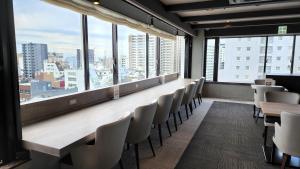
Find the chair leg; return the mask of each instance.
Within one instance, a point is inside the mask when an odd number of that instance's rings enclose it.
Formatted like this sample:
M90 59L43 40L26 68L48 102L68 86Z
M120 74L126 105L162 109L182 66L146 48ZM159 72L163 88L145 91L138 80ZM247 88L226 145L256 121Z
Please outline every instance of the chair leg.
M176 115L177 114L173 113L174 124L176 132L178 130L177 126L177 122Z
M276 146L274 142L273 143L272 147L271 160L272 165L274 163L275 151Z
M266 148L266 144L268 135L267 131L268 133L268 126L265 126L264 132L263 136L264 134L264 145Z
M170 137L172 136L169 124L168 120L167 119L166 123Z
M189 119L188 108L187 104L185 104L186 115L187 119Z
M160 145L163 146L162 135L162 131L161 124L158 124L159 136L160 141Z
M200 98L201 104L203 102L202 99L202 94L200 94Z
M138 144L135 144L135 153L136 159L137 169L141 168L140 167L139 160L139 155Z
M195 108L198 107L196 105L195 98L193 98L193 100Z
M289 161L288 158L289 160L289 155L285 153L283 153L283 158L281 166L281 169L285 169L285 167L288 161Z
M199 94L197 97L199 105L201 104Z
M190 102L189 106L191 114L193 114L192 102L191 104Z
M130 148L130 144L128 142L127 144L127 150L131 149Z
M183 124L182 118L179 110L178 113L178 114L181 124Z
M150 135L148 138L147 138L152 151L154 158L156 156L152 143Z
M260 112L261 114L261 109L259 108L257 113L256 116L256 121L255 122L257 123L259 118Z
M256 106L254 104L253 106L253 119L255 116L256 110Z
M119 163L120 169L124 169L123 163L121 158L119 161Z

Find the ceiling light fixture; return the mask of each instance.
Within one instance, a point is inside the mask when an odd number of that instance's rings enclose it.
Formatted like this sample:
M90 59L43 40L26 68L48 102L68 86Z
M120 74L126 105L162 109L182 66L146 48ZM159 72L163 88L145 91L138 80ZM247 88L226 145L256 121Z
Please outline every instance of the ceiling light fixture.
M93 4L98 5L100 4L100 0L93 0Z

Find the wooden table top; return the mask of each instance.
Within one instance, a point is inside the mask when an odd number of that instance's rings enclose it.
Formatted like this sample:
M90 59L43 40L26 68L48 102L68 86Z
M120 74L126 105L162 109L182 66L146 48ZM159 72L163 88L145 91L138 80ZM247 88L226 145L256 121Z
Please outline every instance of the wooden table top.
M127 112L133 112L136 107L150 103L154 100L159 98L159 96L173 92L178 89L184 87L193 81L192 79L179 79L129 95L122 97L119 99L106 102L90 107L48 120L33 124L22 128L23 140L23 146L25 149L32 150L58 157L61 157L69 153L72 147L83 144L95 138L95 132L98 127L105 124L110 123L122 117Z
M262 109L262 111L265 115L269 116L280 117L281 112L285 111L286 112L299 113L300 115L300 104L288 104L284 103L266 102L260 102L260 105Z

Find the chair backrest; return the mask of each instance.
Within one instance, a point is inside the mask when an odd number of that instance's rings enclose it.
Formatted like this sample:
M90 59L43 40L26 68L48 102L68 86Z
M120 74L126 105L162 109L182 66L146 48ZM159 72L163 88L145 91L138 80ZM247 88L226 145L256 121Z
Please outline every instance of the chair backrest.
M281 127L278 127L280 128L275 127L275 135L274 137L275 141L274 141L280 151L284 151L283 152L293 156L300 156L300 135L299 131L300 127L300 114L297 113L283 112L281 114Z
M173 100L173 93L169 94L168 94L160 96L158 100L158 104L154 119L153 123L156 124L161 124L167 121L169 117L169 115L171 108Z
M132 121L131 122L128 131L126 140L130 143L133 144L139 143L144 140L150 135L151 127L156 112L157 106L157 102L156 100L150 104L142 106L139 107L135 109Z
M191 82L193 83L187 85L184 95L182 102L182 104L189 104L192 100L195 89L196 91L196 86L195 82Z
M265 98L267 102L275 102L291 104L299 104L300 96L298 93L279 91L269 91L265 93Z
M205 82L205 77L201 77L200 79L200 83L199 87L196 92L200 94L202 94L203 87Z
M265 79L256 79L255 81L254 79L254 84L257 85L265 85Z
M284 89L283 87L279 86L257 86L254 93L254 103L256 107L260 108L260 103L261 101L265 101L265 93L271 91L283 91Z
M185 88L181 88L181 89L176 90L173 97L173 101L170 113L177 113L180 109L181 105L185 90Z
M197 93L198 88L199 90L200 84L200 79L197 79L194 81L196 84L193 96L195 97Z
M132 115L128 112L124 117L117 121L100 127L96 130L96 135L95 144L97 153L97 157L89 157L92 158L97 158L98 162L102 167L103 168L111 168L116 165L119 161L121 157L123 150L126 137Z

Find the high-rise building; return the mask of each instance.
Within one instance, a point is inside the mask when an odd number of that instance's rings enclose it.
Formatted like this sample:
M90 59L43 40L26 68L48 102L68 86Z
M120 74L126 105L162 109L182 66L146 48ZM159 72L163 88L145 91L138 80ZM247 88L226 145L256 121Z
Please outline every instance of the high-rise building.
M34 78L35 73L39 71L43 70L43 66L44 60L48 59L48 51L47 44L29 43L25 44L22 44L23 59L24 69L24 77L28 79L30 79Z
M160 41L160 68L161 74L167 74L176 72L176 67L175 62L176 64L175 50L175 46L176 46L174 41L166 39L161 38Z
M82 67L82 60L81 62L82 56L81 58L82 54L80 49L77 49L77 57L76 55L77 63L76 61L77 69L78 69ZM95 56L94 51L93 49L88 49L88 53L89 61L90 64L93 64L95 60Z
M129 41L129 67L130 69L139 70L145 70L146 62L146 35L129 35L128 39Z

